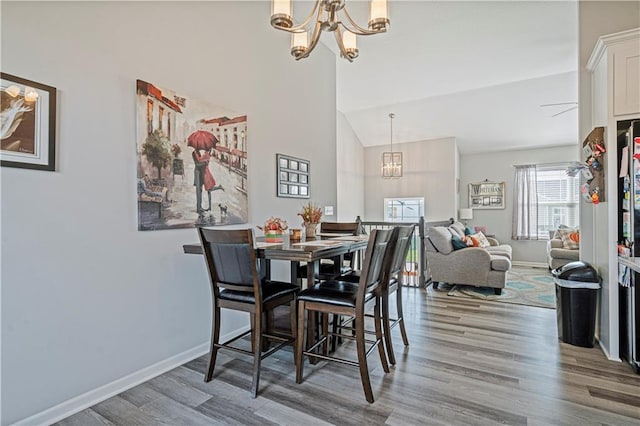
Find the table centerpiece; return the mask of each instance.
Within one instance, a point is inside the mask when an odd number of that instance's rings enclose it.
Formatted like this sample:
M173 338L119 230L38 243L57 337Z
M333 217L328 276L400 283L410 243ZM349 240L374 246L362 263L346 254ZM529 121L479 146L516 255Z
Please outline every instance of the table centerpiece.
M256 227L260 229L265 233L265 242L283 242L283 237L284 231L288 229L287 221L278 217L271 217L266 220L263 227L258 226Z
M311 202L309 202L303 206L301 212L298 213L298 216L302 217L303 221L303 225L305 228L306 238L316 238L316 230L318 223L320 223L322 216L322 210L320 206L316 206Z

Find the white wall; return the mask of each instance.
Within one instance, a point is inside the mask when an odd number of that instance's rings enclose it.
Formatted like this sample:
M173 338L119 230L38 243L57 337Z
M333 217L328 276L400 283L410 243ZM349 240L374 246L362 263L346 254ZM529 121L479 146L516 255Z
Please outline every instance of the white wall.
M382 146L366 147L364 151L365 173L365 214L362 218L367 221L383 221L383 208L384 198L395 197L424 197L425 203L425 220L429 221L446 220L457 215L456 173L455 168L457 152L457 146L454 138L441 139L409 143L395 144L394 151L401 151L403 155L403 177L399 179L382 179L381 174L381 162L382 152L389 150L389 146Z
M523 150L502 151L480 154L462 155L460 163L461 174L460 208L468 208L468 184L474 182L480 182L486 179L493 182L505 182L505 209L491 210L473 210L473 219L467 222L471 225L482 225L487 227L487 232L495 235L499 241L510 244L513 249L513 261L546 263L546 241L520 241L512 240L513 188L515 172L514 165L523 164L537 164L570 161L576 161L578 157L577 146L563 146L563 147Z
M592 99L592 81L590 73L585 68L597 41L600 36L640 27L640 3L632 1L580 1L578 5L579 29L579 121L580 136L582 141L594 127L603 123L594 123ZM581 228L581 259L591 263L596 266L603 277L603 289L600 300L599 322L596 333L600 345L610 358L618 360L617 315L609 306L615 306L616 297L609 301L607 272L616 265L608 265L610 256L609 249L610 237L607 228L611 219L608 211L609 207L608 203L601 203L596 206L582 202L580 220ZM607 141L610 145L616 141ZM609 152L616 152L609 148Z
M364 163L364 148L343 113L337 112L337 198L338 202L337 211L337 221L353 221L357 216L361 216L364 220L364 176L365 170Z
M249 222L260 223L269 215L282 215L294 223L301 201L275 198L275 152L311 159L311 188L313 201L336 206L336 166L335 55L320 44L308 60L297 62L289 56L289 36L269 27L270 3L262 2L14 2L2 2L2 71L58 87L58 163L56 173L2 168L2 295L2 387L1 424L10 424L169 358L208 350L211 311L209 285L202 257L182 254L182 244L197 241L196 230L136 231L135 80L140 78L249 115ZM229 317L224 333L247 325L243 317Z

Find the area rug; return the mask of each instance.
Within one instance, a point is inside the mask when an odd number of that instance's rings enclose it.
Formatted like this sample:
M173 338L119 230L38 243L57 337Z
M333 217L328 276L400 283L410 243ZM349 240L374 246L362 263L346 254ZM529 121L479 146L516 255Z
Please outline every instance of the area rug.
M464 285L453 285L448 292L447 296L474 298L491 301L525 305L554 309L556 305L555 290L555 285L551 273L542 268L533 268L517 267L508 272L506 286L502 291L502 295L495 295L493 288L479 287Z

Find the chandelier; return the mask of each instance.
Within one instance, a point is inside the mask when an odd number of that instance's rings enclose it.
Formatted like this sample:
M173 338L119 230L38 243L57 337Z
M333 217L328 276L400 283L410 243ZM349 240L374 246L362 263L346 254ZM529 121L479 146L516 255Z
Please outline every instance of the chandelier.
M292 33L291 40L291 54L297 60L308 57L312 50L316 47L322 31L329 31L334 33L341 56L352 62L358 55L356 35L371 35L386 32L389 25L387 0L370 0L370 9L368 30L356 24L347 11L345 0L316 0L313 8L305 20L300 25L293 25L291 0L272 0L271 24L274 28ZM309 42L309 34L311 30L311 37ZM311 23L315 16L315 23Z
M403 173L402 169L403 167L402 160L402 152L393 152L393 120L396 114L392 113L389 113L390 121L390 152L383 152L382 157L382 178L401 178Z

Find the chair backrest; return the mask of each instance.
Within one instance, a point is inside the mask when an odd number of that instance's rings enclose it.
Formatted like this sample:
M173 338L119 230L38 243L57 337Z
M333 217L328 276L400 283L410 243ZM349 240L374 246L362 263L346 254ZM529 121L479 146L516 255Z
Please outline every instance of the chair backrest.
M388 273L383 279L382 287L387 287L391 281L398 278L404 268L405 263L408 251L410 247L414 228L413 226L399 226L394 229L397 229L397 238Z
M214 296L218 296L219 288L226 288L232 290L246 292L254 292L257 301L261 300L261 289L257 266L257 261L254 246L254 238L253 229L227 230L215 230L203 228L198 228L200 239L205 256Z
M320 231L322 233L329 233L342 234L349 233L353 235L358 235L359 230L360 226L358 222L321 222Z
M364 298L365 294L376 290L379 286L383 277L384 273L390 266L395 248L396 236L399 234L397 229L388 229L384 230L380 229L374 229L371 233L365 254L363 267L358 287L358 298L357 303L363 306Z

